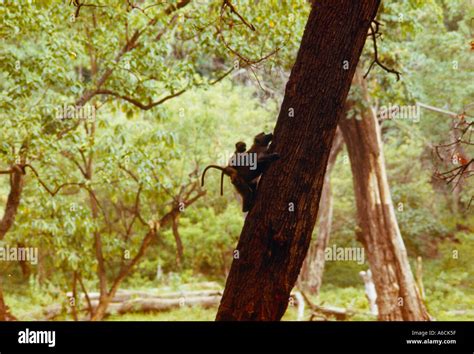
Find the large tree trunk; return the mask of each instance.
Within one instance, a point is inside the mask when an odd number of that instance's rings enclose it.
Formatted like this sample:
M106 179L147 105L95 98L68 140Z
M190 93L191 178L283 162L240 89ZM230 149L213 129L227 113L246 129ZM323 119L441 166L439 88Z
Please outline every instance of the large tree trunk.
M333 214L333 197L331 189L330 177L338 155L343 145L342 133L337 129L333 142L329 158L322 191L317 220L317 235L315 240L311 244L300 273L298 283L307 291L312 294L318 294L321 286L325 263L325 250L329 242L331 230Z
M351 116L341 120L339 124L346 143L351 163L359 226L361 230L358 234L358 238L364 245L372 273L377 295L377 303L379 314L379 320L429 320L429 316L422 301L410 267L405 247L399 229L392 201L387 178L380 131L376 115L373 109L367 109L362 112L362 120ZM356 76L355 83L361 86L364 98L368 103L368 97L365 82L359 72Z
M309 246L317 215L327 162L339 117L344 112L344 105L358 61L366 39L369 26L376 14L380 0L355 1L333 0L314 1L296 61L291 73L276 126L271 150L280 153L281 159L273 164L261 179L255 205L246 218L237 248L238 254L234 258L216 320L279 320L286 311L291 290L295 283Z

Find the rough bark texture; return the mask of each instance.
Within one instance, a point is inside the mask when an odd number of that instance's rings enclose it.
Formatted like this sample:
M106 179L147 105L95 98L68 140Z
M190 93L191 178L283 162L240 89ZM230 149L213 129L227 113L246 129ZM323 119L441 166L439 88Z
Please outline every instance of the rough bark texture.
M369 26L376 14L380 0L355 1L333 0L322 0L315 3L309 17L295 64L292 70L276 126L271 151L280 153L281 159L273 164L261 179L256 203L246 218L237 248L239 256L234 258L216 320L279 320L287 309L290 292L295 283L309 246L317 215L326 166L339 117L342 113L353 75L367 36Z
M410 267L405 247L399 229L390 193L385 167L380 130L374 109L368 109L362 112L362 120L351 116L341 120L339 124L345 140L350 158L360 231L357 236L364 245L369 264L371 268L377 294L378 320L429 320L429 316L421 299ZM360 74L356 74L355 84L360 85L367 101L368 99L365 83Z
M330 176L338 155L342 148L343 142L342 134L339 129L336 132L328 161L327 169L324 179L324 183L320 201L317 222L317 234L316 238L311 244L302 267L299 278L299 283L305 290L314 295L318 293L322 284L322 280L325 263L325 250L329 242L330 237L333 213L333 198L331 189Z

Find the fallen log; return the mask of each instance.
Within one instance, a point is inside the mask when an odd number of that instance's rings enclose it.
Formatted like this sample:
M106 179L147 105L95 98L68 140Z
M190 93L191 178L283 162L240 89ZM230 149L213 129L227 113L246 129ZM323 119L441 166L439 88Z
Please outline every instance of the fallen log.
M150 292L130 290L120 290L112 300L107 309L106 315L117 314L122 314L134 312L158 312L167 311L183 307L199 306L205 308L209 308L218 305L222 296L222 292L213 290L177 292L161 294L154 294ZM70 313L71 307L64 304L54 304L43 309L42 314L38 317L42 317L45 320L52 320L65 313ZM89 293L89 297L93 309L97 308L99 301L99 293ZM81 301L85 301L85 295L82 294L79 301L75 303L79 305ZM86 313L87 309L83 305L80 312ZM72 297L72 293L67 293L68 301ZM81 319L85 320L84 315Z
M143 291L137 290L119 290L114 297L111 302L114 303L127 301L140 298L143 299L149 298L156 299L175 299L193 297L218 296L222 296L222 291L218 290L208 290L186 291L174 292L161 294L152 290ZM92 292L88 294L90 301L99 300L101 294L97 292ZM73 296L72 292L68 292L66 297L70 298ZM85 299L85 294L81 294L80 300Z
M312 321L317 318L320 317L326 318L330 317L334 317L336 320L340 320L341 321L346 320L350 317L352 317L355 313L355 312L349 309L339 308L340 307L324 306L326 307L319 306L315 306L312 313L310 317L310 321Z
M465 309L463 310L450 310L446 311L447 314L452 315L457 315L455 316L464 315L474 315L474 310L470 309Z
M210 308L218 305L222 296L218 296L188 297L187 298L173 299L144 298L131 300L120 303L115 303L110 305L107 314L111 314L116 313L121 314L137 312L161 312L184 307L188 307L199 306L205 308Z

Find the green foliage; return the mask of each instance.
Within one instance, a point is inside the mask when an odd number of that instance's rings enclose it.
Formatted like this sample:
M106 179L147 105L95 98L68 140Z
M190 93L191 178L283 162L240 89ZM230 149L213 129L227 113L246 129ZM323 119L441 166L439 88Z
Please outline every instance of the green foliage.
M449 230L441 221L442 216L446 211L446 205L435 192L430 182L432 172L425 169L419 157L422 152L424 142L405 136L401 142L392 138L386 142L385 155L387 161L393 201L399 226L410 255L420 255L432 257L436 255L437 244L442 237L446 237Z
M456 236L457 242L452 241L443 243L440 249L440 258L433 262L426 270L426 275L424 278L426 296L429 308L435 318L439 319L454 320L468 320L472 321L474 317L472 310L474 303L474 294L472 286L474 279L474 268L471 257L474 251L473 243L474 235L471 231L470 233L458 233Z
M369 265L365 264L360 265L355 262L350 261L344 262L337 262L327 261L325 265L323 284L328 284L332 286L344 288L361 286L362 280L358 275L360 271L366 271ZM337 247L344 247L340 243L336 243ZM355 245L351 247L361 247L361 245ZM332 245L328 246L332 248Z
M40 249L40 265L31 267L32 275L26 280L17 264L2 264L7 302L19 319L41 319L40 308L53 303L65 304L65 293L71 290L74 272L80 274L88 290L98 289L95 235L100 233L109 283L128 259L136 255L153 221L159 220L180 200L179 191L197 180L204 166L213 163L225 165L239 139L250 145L256 133L273 130L287 76L293 64L310 7L306 1L246 0L232 2L247 24L220 1L193 1L178 10L167 8L177 0L158 4L150 0L136 2L138 9L121 0L102 2L91 0L77 12L71 2L45 1L12 2L0 8L2 24L0 31L0 171L23 159L39 173L26 168L25 185L16 221L2 245L22 244ZM453 210L451 189L433 180L432 146L448 139L453 119L423 110L419 122L387 121L382 126L387 171L399 225L410 256L422 255L425 261L425 289L430 312L438 319L472 319L472 314L452 313L473 307L472 235L474 221L465 210ZM474 84L470 48L472 8L466 8L462 0L383 2L378 18L383 36L378 41L379 60L402 73L401 81L375 66L367 78L372 103L376 105L425 103L460 113L473 100ZM212 279L223 285L244 220L238 196L226 178L224 197L219 196L219 173L212 171L206 181L207 194L180 212L178 229L185 251L180 269L177 264L175 238L168 224L160 230L142 259L124 283L129 288L181 289L183 283ZM357 226L351 169L346 151L340 153L331 180L334 197L334 213L330 246L361 247L354 237ZM353 262L327 262L322 291L317 303L352 308L365 313L368 309L358 272L368 267ZM161 314L113 316L109 320L214 320L216 309L185 308ZM474 182L463 183L460 205L465 207L474 193ZM10 186L7 175L0 178L0 204L5 205ZM373 59L373 45L368 41L360 66L366 70ZM353 89L350 97L358 103L353 111L369 107L360 91ZM60 111L65 107L88 110L85 119ZM283 319L295 320L297 310L291 306ZM367 320L371 318L359 313L352 319ZM99 205L94 213L92 206L95 197ZM472 147L466 147L467 155L473 157ZM459 259L452 258L453 250L459 251ZM90 173L84 170L90 158ZM156 280L159 266L163 274Z
M182 308L168 312L156 313L145 314L139 313L133 313L122 315L113 315L107 318L107 320L114 321L215 321L216 308L204 309L201 307L192 307L190 308Z
M355 232L357 225L355 218L356 217L355 200L353 190L353 183L349 157L346 148L339 153L331 175L331 188L333 196L333 216L331 236L330 240L331 244L335 244L341 247L352 247L355 243Z
M189 245L186 254L186 260L191 268L199 272L212 276L218 275L224 277L229 269L233 256L233 251L238 239L243 223L243 218L241 213L239 204L236 202L224 211L216 216L214 209L204 207L192 211L181 219L181 234L186 245Z

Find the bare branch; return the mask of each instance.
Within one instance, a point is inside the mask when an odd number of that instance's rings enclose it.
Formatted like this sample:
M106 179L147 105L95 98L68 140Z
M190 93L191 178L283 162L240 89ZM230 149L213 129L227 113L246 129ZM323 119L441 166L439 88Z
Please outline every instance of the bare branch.
M379 29L380 23L376 21L372 21L374 22L371 25L371 31L369 35L373 36L372 37L374 53L374 59L370 65L366 73L363 77L364 79L367 77L371 70L374 64L376 64L386 71L395 74L397 77L397 82L398 80L399 82L401 73L393 69L391 69L387 67L383 64L380 61L378 57L377 40L377 35L380 37ZM374 26L375 23L375 28Z
M253 24L249 23L242 15L240 15L230 1L231 0L224 0L222 6L221 13L227 6L230 10L232 14L233 13L249 28L253 31L256 31L256 29Z
M67 151L62 151L61 154L66 157L70 160L77 166L81 173L84 177L86 176L86 172L85 170L74 157L71 152Z
M92 316L93 312L93 308L92 305L88 292L85 287L84 282L83 284L81 273L78 273L78 280L87 302L89 314Z
M107 95L116 97L126 101L143 110L149 110L161 104L162 104L171 99L179 96L183 94L188 90L190 86L182 89L172 94L170 94L162 98L157 101L146 104L142 103L141 101L135 98L125 95L120 94L111 90L107 89L96 90L96 95ZM210 81L208 85L213 85L219 82L229 75L233 71L233 67L227 71L222 75L214 80ZM199 84L195 86L200 86Z
M84 183L65 183L58 186L54 189L50 189L47 185L41 178L39 174L35 168L32 165L28 164L24 164L25 169L26 167L30 168L36 177L41 186L52 196L54 197L62 188L69 186L80 186L80 187L84 186Z
M137 176L131 171L121 164L119 164L119 168L126 172L130 177L132 177L133 180L138 183L140 182Z
M102 89L100 90L96 90L96 95L108 95L116 97L124 100L143 110L148 110L165 102L171 99L179 96L188 90L187 89L183 89L174 93L164 97L157 101L146 104L142 103L137 99L124 95L115 92L107 89Z
M9 175L13 173L15 171L12 169L8 169L10 170L2 170L1 169L0 174L7 174Z

